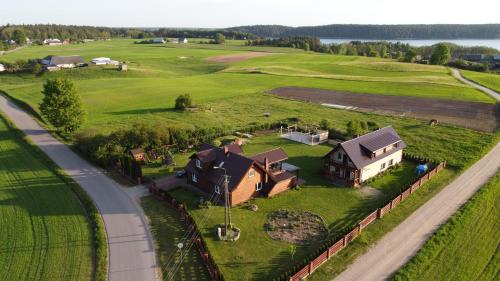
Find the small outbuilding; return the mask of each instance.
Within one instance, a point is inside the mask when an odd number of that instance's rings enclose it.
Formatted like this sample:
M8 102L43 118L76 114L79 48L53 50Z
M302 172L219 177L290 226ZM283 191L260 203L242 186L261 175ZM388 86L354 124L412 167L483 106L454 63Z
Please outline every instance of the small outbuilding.
M167 42L162 38L155 38L150 41L154 44L163 44Z
M145 162L146 158L145 151L141 148L135 148L137 149L132 149L131 148L130 153L134 160L141 163Z
M182 37L178 39L178 43L185 43L183 44L188 43L188 39L184 37Z
M0 72L4 72L5 70L5 68L3 64L0 64Z

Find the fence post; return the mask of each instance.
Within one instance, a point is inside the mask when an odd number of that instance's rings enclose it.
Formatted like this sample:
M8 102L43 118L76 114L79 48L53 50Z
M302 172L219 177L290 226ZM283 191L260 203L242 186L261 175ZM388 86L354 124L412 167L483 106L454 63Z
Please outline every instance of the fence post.
M313 264L312 260L309 264L309 266L308 270L309 274L312 274L313 270Z
M360 234L362 229L361 221L358 225L358 234Z
M377 218L379 218L379 220L382 216L382 208L378 208L377 211Z

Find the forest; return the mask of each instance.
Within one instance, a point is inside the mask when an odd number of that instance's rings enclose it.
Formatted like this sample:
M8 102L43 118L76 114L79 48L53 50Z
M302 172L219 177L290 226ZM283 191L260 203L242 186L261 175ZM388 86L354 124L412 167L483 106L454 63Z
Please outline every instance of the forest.
M293 27L278 25L263 25L243 26L230 28L230 30L254 34L259 37L269 38L273 38L293 36L313 36L323 38L346 38L351 39L355 38L364 39L443 39L489 39L500 38L500 24L479 24L473 25L451 24L415 25L358 25L334 24L332 25Z

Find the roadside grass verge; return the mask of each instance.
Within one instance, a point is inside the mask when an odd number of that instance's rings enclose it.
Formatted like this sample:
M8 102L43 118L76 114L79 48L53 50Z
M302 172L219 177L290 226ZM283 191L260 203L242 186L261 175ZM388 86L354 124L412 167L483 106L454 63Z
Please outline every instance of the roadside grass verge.
M500 74L484 73L464 70L460 70L460 71L465 78L472 80L480 84L497 92L500 92Z
M445 224L430 238L413 259L398 271L393 278L394 281L413 280L430 280L453 281L481 280L486 281L498 280L500 257L500 236L498 235L500 211L500 172L494 177L475 194L471 200L467 203Z
M155 240L158 259L161 265L163 280L168 281L168 274L173 268L174 262L179 260L180 256L178 252L177 244L183 241L186 231L184 224L177 213L153 196L150 196L141 198L141 204L147 216ZM207 270L202 261L198 253L195 245L193 245L190 251L185 255L183 263L180 265L178 270L171 280L188 281L210 280Z
M108 276L107 242L104 224L98 210L83 189L69 177L47 156L27 139L22 131L18 130L4 115L0 113L0 125L3 136L0 141L6 143L6 148L1 154L3 159L0 163L3 167L0 171L8 188L0 190L6 196L1 196L4 207L0 207L11 215L17 214L15 221L6 222L8 232L1 232L8 236L0 241L9 243L5 246L7 256L0 255L0 269L7 264L8 268L0 270L4 274L9 274L0 279L5 280L59 280L87 280L106 281ZM14 224L18 229L12 233Z

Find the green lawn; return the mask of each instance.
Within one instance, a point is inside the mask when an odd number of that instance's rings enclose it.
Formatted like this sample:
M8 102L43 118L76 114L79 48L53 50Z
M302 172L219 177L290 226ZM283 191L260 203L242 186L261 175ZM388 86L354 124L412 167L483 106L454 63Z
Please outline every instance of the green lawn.
M500 272L500 237L498 233L500 225L499 219L500 215L500 173L497 173L472 199L431 237L412 260L397 272L393 280L426 280L459 281L477 280L488 281L498 280Z
M130 72L124 73L109 68L93 67L55 72L36 76L30 74L16 75L0 74L0 89L12 96L25 102L37 110L42 98L41 90L43 81L48 78L59 77L69 77L75 81L89 114L84 129L107 132L118 127L131 127L130 123L137 120L166 123L172 126L193 127L204 127L223 126L237 128L287 117L297 107L297 103L264 94L268 90L278 87L289 86L310 87L359 93L412 96L485 102L490 103L494 102L489 96L455 80L444 67L400 63L390 60L375 58L339 56L311 53L285 48L248 47L235 44L218 45L204 44L187 44L147 45L133 44L133 40L118 39L68 46L33 46L2 56L1 60L12 61L19 59L40 58L50 54L59 55L80 54L86 59L103 56L129 63ZM227 65L204 61L209 57L218 55L242 53L250 50L272 51L278 54ZM195 103L201 106L201 110L194 113L180 113L172 110L175 98L183 93L190 93ZM319 115L322 109L315 110L313 106L307 106L312 115ZM272 112L271 118L266 119L262 117L263 112Z
M461 70L462 75L468 79L472 80L484 86L494 90L498 92L500 92L500 74L484 73L471 71Z
M196 249L196 245L193 245L191 249L185 256L183 261L173 279L168 279L168 272L173 270L173 264L180 259L177 248L177 244L182 241L186 232L185 226L176 212L172 209L167 207L159 200L151 196L141 198L141 204L148 218L155 239L158 259L162 265L162 270L163 280L184 280L189 281L210 280L208 272L201 259ZM168 267L164 266L168 263Z
M211 215L201 228L211 252L227 280L269 280L285 272L293 262L299 263L321 245L317 244L305 246L299 246L292 262L288 253L289 243L271 240L263 229L268 213L281 208L311 211L323 217L332 236L337 235L347 227L355 223L381 205L405 187L414 172L414 164L406 163L378 178L370 185L381 190L384 196L367 196L358 190L335 187L320 175L323 163L321 158L332 148L328 145L309 146L280 138L275 134L252 138L243 148L246 155L252 155L276 147L282 147L289 156L288 162L301 167L300 176L307 181L299 190L288 191L270 199L260 198L251 201L260 208L257 212L250 211L245 204L232 209L233 222L242 230L241 239L234 243L223 243L218 241L213 234L217 224L223 223L223 207L215 206L207 210L198 208L197 203L199 196L183 189L178 189L172 192L173 196L186 203L190 211L196 219L200 220L208 211ZM474 145L478 138L468 141L454 142L457 154L452 149L434 153L433 157L463 157L459 154L462 149L475 152L470 157L477 159L490 145L491 139L482 144L483 148L469 149L464 147ZM441 135L450 135L454 128L434 127L442 132L429 132L429 126L423 125L409 125L408 130L399 130L408 134L417 133L419 129L427 131L426 145L433 147L444 141L436 138ZM445 183L456 175L455 170L447 170L420 190L425 190L429 187L433 191L442 187ZM415 152L419 149L412 149L413 145L423 147L409 139L407 142L410 150ZM429 197L425 197L414 204L423 204ZM467 133L461 129L460 135ZM426 195L427 191L418 191ZM464 159L456 160L465 163ZM408 215L405 212L401 219Z
M30 146L8 127L4 119L0 118L0 251L0 280L32 281L37 280L93 280L93 250L90 226L81 204L71 189L44 164Z

